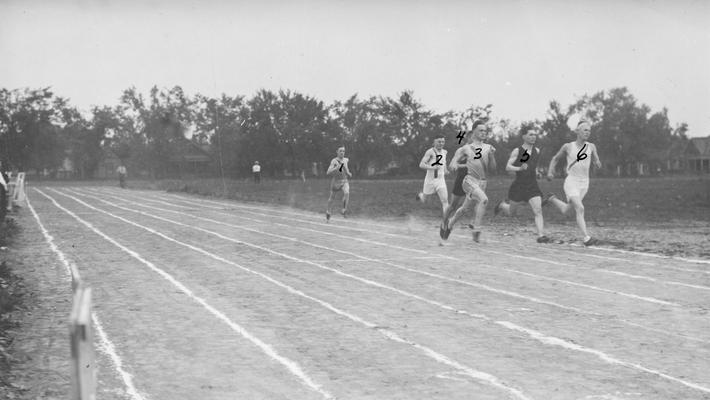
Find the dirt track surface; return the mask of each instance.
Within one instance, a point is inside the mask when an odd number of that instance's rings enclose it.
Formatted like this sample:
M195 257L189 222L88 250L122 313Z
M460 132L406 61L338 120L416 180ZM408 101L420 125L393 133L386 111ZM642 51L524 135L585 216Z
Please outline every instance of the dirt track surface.
M464 229L452 235L448 245L440 247L436 228L430 223L411 220L404 224L359 219L324 221L320 215L287 209L155 192L97 187L55 188L41 187L29 190L29 202L65 259L75 264L93 291L95 317L105 334L105 342L97 336L100 399L580 399L710 399L710 263L564 245L535 245L527 234L508 236L488 232L482 244L474 244ZM37 279L51 280L58 287L66 287L65 267L53 254L29 210L23 210L22 222L30 245L50 270L37 271ZM103 351L108 342L115 348L116 358ZM118 374L117 358L125 374Z

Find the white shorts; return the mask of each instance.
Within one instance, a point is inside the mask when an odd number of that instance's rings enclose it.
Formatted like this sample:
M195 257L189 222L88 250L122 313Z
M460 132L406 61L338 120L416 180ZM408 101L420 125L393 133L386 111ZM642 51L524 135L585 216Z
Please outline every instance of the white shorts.
M571 197L579 197L581 201L584 198L588 190L589 186L589 179L580 179L567 177L564 182L563 188L568 201L569 201Z
M469 200L473 200L482 201L488 199L485 195L485 191L487 187L487 180L482 180L476 179L470 175L468 175L463 179L462 187L466 195Z
M435 193L439 194L440 199L443 195L446 199L448 192L445 180L441 179L436 180L425 181L423 186L423 190L422 190L425 195L431 195Z

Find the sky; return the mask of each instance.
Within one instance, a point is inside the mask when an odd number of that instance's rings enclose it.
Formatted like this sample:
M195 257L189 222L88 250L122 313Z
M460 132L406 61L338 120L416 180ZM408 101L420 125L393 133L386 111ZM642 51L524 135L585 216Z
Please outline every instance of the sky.
M413 90L416 98L435 112L461 111L473 105L494 104L494 116L519 121L544 118L551 99L567 106L583 95L623 86L655 112L667 107L671 124L688 123L690 136L710 136L710 0L648 1L628 0L564 1L401 1L397 0L329 1L316 0L274 1L136 1L0 0L0 88L52 87L56 94L67 98L80 109L88 110L94 105L116 105L123 90L133 86L145 94L154 85L164 88L180 85L188 94L253 96L259 89L298 91L329 103L358 94L362 99L371 96L397 96L404 90Z

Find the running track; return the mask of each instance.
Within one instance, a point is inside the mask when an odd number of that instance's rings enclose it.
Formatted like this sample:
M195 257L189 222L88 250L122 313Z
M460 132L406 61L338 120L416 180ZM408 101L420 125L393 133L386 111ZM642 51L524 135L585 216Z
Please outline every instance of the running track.
M358 219L336 219L327 225L320 215L274 207L155 192L96 187L40 188L29 189L29 208L34 220L32 229L42 232L46 250L53 253L57 267L66 270L73 263L93 290L99 377L99 398L122 399L608 399L710 399L710 261L677 259L616 251L556 245L536 245L529 239L486 237L484 243L475 246L463 232L453 234L448 247L438 247L434 227L415 227Z

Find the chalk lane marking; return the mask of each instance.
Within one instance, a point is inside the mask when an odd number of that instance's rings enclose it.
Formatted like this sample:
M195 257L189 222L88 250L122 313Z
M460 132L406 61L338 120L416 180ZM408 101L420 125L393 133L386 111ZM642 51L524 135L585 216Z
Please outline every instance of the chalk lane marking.
M296 261L304 262L374 286L393 291L399 294L422 301L446 310L496 324L517 332L523 333L527 336L543 344L561 347L570 350L590 354L608 363L642 371L680 384L703 392L710 393L710 388L696 383L677 378L657 370L645 367L636 363L621 360L596 349L588 348L566 340L544 334L538 331L524 327L508 321L499 321L482 314L473 313L433 300L377 282L350 274L322 265L278 252L253 244L225 236L209 230L175 221L138 210L134 210L113 204L113 207L130 211L156 219L204 232L221 238L225 240L257 248ZM54 190L60 194L73 199L90 208L102 211L74 197ZM98 198L97 199L107 204L112 203ZM109 212L103 211L108 215L113 215ZM97 198L90 195L83 196ZM123 217L114 217L125 220ZM139 224L128 222L137 226Z
M109 339L101 324L96 312L92 310L91 314L93 323L96 329L100 343L100 348L104 353L113 363L114 371L121 379L125 385L127 394L134 400L144 400L147 398L140 394L133 383L133 377L124 368L123 360L119 356L114 344ZM26 202L42 233L46 242L65 268L69 282L77 269L76 266L68 260L66 256L59 248L54 241L54 237L50 234L43 224L38 214L30 202L29 197L27 195Z
M583 253L566 249L554 248L555 251L559 251L580 257L585 257L610 260L644 265L685 272L706 274L710 275L710 271L695 269L683 268L662 264L605 256ZM529 260L533 260L555 265L571 267L575 267L575 264L563 263L548 259L524 256L514 254L497 252L492 250L480 248L477 250L493 254L502 255ZM327 224L309 219L293 218L280 215L267 214L245 211L252 214L295 221L332 228L334 224ZM189 207L156 199L166 197L160 196L142 196L141 199L145 201L165 204L173 207L194 210L194 207ZM224 207L209 206L205 204L184 199L182 196L172 196L184 203L196 205L204 208L225 211ZM411 236L393 233L382 232L377 234L411 240ZM235 205L231 208L243 209L255 209L263 211L271 211L273 210L239 205ZM341 228L356 231L371 233L372 230L349 227L337 226ZM526 245L519 245L536 252L541 251L539 247L532 248ZM304 214L285 211L274 211L284 214L289 214L302 215ZM98 190L91 188L90 190L108 194L106 190ZM470 239L467 235L457 234L454 236ZM505 243L501 241L489 239L492 243ZM235 215L222 212L221 214L228 215ZM110 193L120 193L111 190ZM382 226L379 224L373 224L373 226ZM366 224L363 221L359 224ZM390 229L395 228L390 225Z
M232 321L224 314L209 304L203 299L193 294L191 290L168 273L163 270L144 258L138 253L119 243L117 241L96 228L90 223L82 219L72 212L59 204L56 200L39 189L34 188L34 190L49 199L55 206L66 213L98 235L142 263L165 279L194 301L201 305L214 316L227 324L230 328L255 345L271 358L285 367L292 374L301 380L302 383L326 399L335 399L335 397L321 387L321 385L314 382L301 368L297 363L281 355L268 344L260 340L238 324ZM124 219L122 217L114 216L120 219ZM48 189L60 193L54 189ZM89 207L97 211L101 210Z
M168 196L185 201L190 201L188 199L193 199L230 208L254 209L263 211L278 212L294 215L298 215L310 218L316 218L313 214L309 214L292 211L285 211L274 208L259 207L240 205L235 204L235 202L217 201L206 199L200 199L193 196L184 196L165 192L161 192L164 196ZM587 250L615 252L671 260L675 260L690 263L710 264L710 260L695 259L680 257L666 256L649 253L599 247L586 247ZM397 226L382 224L371 222L358 221L349 219L343 221L343 223L370 226L376 226L389 229L397 229ZM564 250L580 256L588 256L588 254ZM135 192L146 193L155 192L147 190L135 190ZM574 247L582 247L578 245L570 245ZM596 256L600 258L605 256ZM710 273L710 271L701 271L706 272Z
M598 313L537 298L520 294L515 292L495 288L481 284L469 282L410 268L387 262L380 262L380 263L426 275L479 288L483 290L489 291L542 304L545 304L560 308L594 316L606 316L608 315ZM615 316L611 316L615 321L644 330L677 338L703 343L710 344L710 341L692 336L688 335L671 332L665 329L659 329L647 326L621 318ZM331 251L347 254L353 254L357 257L363 258L363 256L337 249L334 249L310 243L304 242L306 244L317 247L324 248ZM123 203L136 204L142 207L160 210L173 213L179 213L179 212L146 205L124 200ZM262 225L265 221L237 215L219 212L220 214L258 222ZM223 225L226 224L219 221L207 219L190 214L184 214L195 218L202 219ZM248 230L249 228L231 224L227 224L227 226ZM299 228L295 226L276 223L275 224L289 228ZM100 193L113 198L122 199L121 197L105 193ZM508 270L504 268L490 267L514 272L516 270ZM256 232L268 235L272 234L256 231ZM288 240L298 240L293 238L285 238ZM113 203L103 201L108 204L113 205ZM84 195L89 197L93 196Z
M477 264L477 266L486 268L511 272L539 279L547 280L574 286L581 287L595 291L618 295L636 300L662 305L669 306L681 307L680 304L664 300L603 288L592 285L571 281L555 278L543 275L535 274L508 268L496 266L491 266L483 264ZM288 226L293 228L341 238L350 238L349 236L345 236L329 232L322 231L296 226ZM381 246L409 251L417 251L428 254L435 255L435 253L408 248L403 248L400 246L394 246L384 243L377 243ZM477 250L505 256L516 256L509 253L502 253L488 250L478 249ZM237 215L219 212L223 214L230 216L249 220L250 218ZM458 261L466 261L453 256L442 256L442 258L446 258ZM278 235L274 236L290 240L294 239ZM163 211L174 212L178 211L162 209ZM261 231L257 231L263 234L274 235ZM517 256L522 258L529 259L529 257ZM199 218L191 214L183 214ZM150 208L153 206L145 206L144 207ZM81 193L76 191L73 193ZM209 220L213 222L216 220Z
M258 276L294 294L313 301L335 313L367 327L375 330L390 340L411 346L433 359L441 363L457 369L468 376L489 385L505 391L522 400L532 399L521 391L505 384L498 378L485 372L479 371L458 362L425 346L402 337L393 331L365 320L355 315L337 308L329 303L312 296L279 281L267 275L243 266L200 248L177 240L157 231L93 206L75 197L53 189L49 189L59 194L72 199L88 208L98 211L129 224L143 229L153 234L229 265L231 265ZM189 226L175 221L178 225ZM310 263L305 260L301 262ZM52 198L45 194L48 198Z

